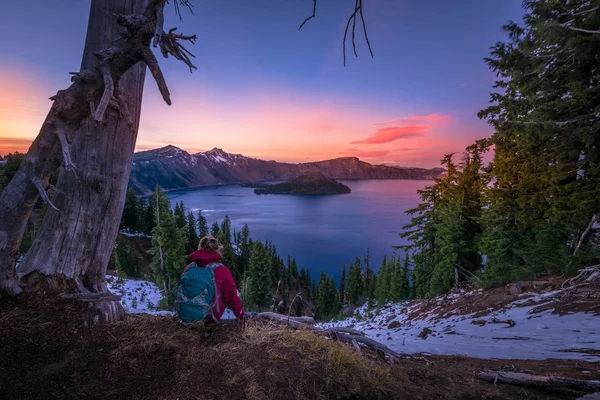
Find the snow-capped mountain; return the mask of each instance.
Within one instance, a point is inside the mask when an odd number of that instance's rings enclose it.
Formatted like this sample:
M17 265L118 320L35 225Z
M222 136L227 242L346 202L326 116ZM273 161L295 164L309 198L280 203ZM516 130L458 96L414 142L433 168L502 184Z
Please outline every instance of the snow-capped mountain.
M230 154L218 148L195 154L191 154L174 146L168 146L153 150L138 152L134 156L130 180L130 185L139 193L147 194L152 192L157 183L162 190L178 189L211 185L283 180L287 180L307 171L323 173L327 177L335 179L432 179L441 175L444 169L402 168L368 164L355 157L346 157L317 162L295 164L256 159L237 154Z

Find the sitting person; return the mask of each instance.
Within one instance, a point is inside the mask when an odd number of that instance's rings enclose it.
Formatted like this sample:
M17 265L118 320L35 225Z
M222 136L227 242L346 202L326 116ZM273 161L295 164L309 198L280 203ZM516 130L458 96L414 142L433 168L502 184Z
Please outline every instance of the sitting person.
M221 263L223 247L215 237L206 236L201 239L197 250L189 255L191 262L184 270L176 292L177 313L180 320L184 322L197 322L203 320L210 322L219 322L225 310L225 304L229 307L237 318L241 318L245 315L235 282L229 269Z

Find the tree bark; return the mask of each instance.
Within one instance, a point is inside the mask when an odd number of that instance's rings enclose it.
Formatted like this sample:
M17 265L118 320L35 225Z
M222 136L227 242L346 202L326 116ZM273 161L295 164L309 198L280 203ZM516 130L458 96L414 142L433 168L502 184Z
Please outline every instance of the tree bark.
M115 241L124 204L126 191L138 129L146 65L138 62L114 82L108 67L102 70L104 79L104 92L101 100L91 111L91 116L67 136L72 138L70 145L73 163L76 167L76 173L63 169L59 176L55 204L58 209L49 209L31 248L19 269L19 275L26 275L36 271L46 275L61 275L75 280L81 292L106 292L105 272ZM117 22L115 14L142 14L151 0L92 0L84 54L81 68L82 72L98 62L95 54L108 47L125 30ZM115 304L105 306L114 317L122 314L118 300ZM99 114L102 122L95 122Z
M584 391L600 391L600 381L575 379L557 376L550 376L532 375L523 373L509 372L483 372L478 375L478 378L490 382L526 386L547 389L572 389Z

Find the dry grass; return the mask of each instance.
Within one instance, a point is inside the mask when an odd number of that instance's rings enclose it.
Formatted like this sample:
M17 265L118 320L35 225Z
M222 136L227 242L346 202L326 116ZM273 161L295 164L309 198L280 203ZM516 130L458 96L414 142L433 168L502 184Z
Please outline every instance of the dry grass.
M472 378L476 372L512 364L543 374L557 373L577 378L599 379L600 369L583 363L569 363L564 361L524 362L491 361L431 356L428 363L416 360L402 360L400 364L391 367L366 355L356 353L353 348L307 331L295 331L263 320L231 321L222 325L184 326L171 317L131 316L124 322L86 330L81 327L82 304L72 301L38 295L0 302L0 360L10 360L0 364L0 399L34 399L43 398L82 399L87 400L113 398L144 399L365 399L391 398L398 399L525 398L534 399L577 398L569 393L544 393L501 385L495 386Z

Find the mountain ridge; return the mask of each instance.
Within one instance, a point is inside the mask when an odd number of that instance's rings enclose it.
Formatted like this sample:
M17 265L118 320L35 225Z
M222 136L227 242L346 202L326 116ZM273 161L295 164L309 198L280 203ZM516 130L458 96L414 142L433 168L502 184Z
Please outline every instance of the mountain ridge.
M332 179L411 179L428 180L441 176L444 170L440 168L429 169L405 167L401 168L382 165L374 165L361 160L356 157L343 157L314 162L294 163L279 162L274 160L264 160L226 152L216 147L210 150L193 154L172 145L139 152L134 154L129 184L138 194L151 194L157 184L163 190L171 190L216 185L285 180L293 178L306 171L319 172Z

